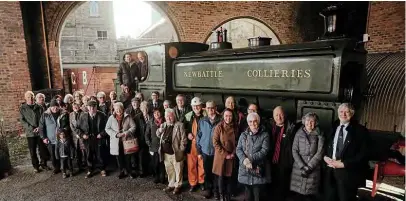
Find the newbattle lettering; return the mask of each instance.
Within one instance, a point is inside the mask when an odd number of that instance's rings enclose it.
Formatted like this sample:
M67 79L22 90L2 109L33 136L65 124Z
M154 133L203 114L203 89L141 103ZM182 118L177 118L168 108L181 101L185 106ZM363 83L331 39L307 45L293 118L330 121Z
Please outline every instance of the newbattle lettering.
M311 76L311 70L309 69L303 70L299 69L287 70L280 70L276 69L274 70L248 70L247 69L246 74L248 78L310 78ZM182 73L184 73L184 77L193 78L221 78L225 77L223 71L215 71L211 70L209 71L186 71ZM232 77L232 75L229 76Z
M184 72L184 77L195 78L222 78L223 76L223 71L216 71L210 70L212 71L188 71Z

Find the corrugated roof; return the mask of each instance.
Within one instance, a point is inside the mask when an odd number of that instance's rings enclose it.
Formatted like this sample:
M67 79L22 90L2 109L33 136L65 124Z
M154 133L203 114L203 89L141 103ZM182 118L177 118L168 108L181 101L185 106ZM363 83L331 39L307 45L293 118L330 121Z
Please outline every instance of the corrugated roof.
M398 53L384 53L368 54L366 67L369 87L368 96L366 99L363 115L361 117L361 122L363 123L367 122L367 129L387 131L396 131L404 134L405 130L405 56L403 52Z

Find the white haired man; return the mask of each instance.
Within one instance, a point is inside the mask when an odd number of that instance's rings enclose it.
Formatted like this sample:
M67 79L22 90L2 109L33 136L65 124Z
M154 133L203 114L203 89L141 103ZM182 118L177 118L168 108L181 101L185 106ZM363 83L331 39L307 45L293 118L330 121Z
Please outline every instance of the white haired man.
M34 103L34 99L33 101L34 96L33 92L27 91L24 95L25 101L20 108L21 121L20 121L24 128L25 133L27 138L28 146L30 152L31 160L35 173L39 172L40 165L44 170L49 170L46 163L48 156L48 152L46 146L42 141L39 135L39 124L43 109L40 105ZM39 147L40 161L38 161L37 152L37 147Z
M365 181L365 173L368 169L367 150L368 152L367 146L369 139L368 130L352 118L355 112L353 107L347 103L342 103L338 109L338 114L339 122L336 122L333 127L333 132L328 135L326 140L327 148L327 152L324 158L327 168L325 176L326 180L325 186L326 186L326 200L335 201L353 201L357 200L357 190Z
M97 99L99 104L98 105L98 110L102 112L108 117L111 115L111 111L110 109L111 105L110 105L111 103L106 100L106 94L102 91L97 93Z
M185 115L189 113L191 110L191 108L187 105L185 103L185 96L182 94L178 94L176 97L176 107L174 108L177 121L183 122L184 124L185 119Z
M272 165L271 171L272 175L272 181L270 189L270 194L271 200L284 201L289 194L292 168L293 161L292 148L292 144L294 139L295 133L294 131L295 125L287 120L284 110L281 106L277 106L273 111L273 119L271 119L270 123L267 130L270 135L270 151L268 155L270 161Z
M165 188L164 191L168 192L173 190L173 194L179 194L181 191L181 187L183 179L183 166L185 157L184 153L187 141L184 126L182 122L176 122L175 114L173 109L166 109L165 116L166 122L161 125L156 134L160 139L160 143L159 152L161 159L163 159L169 182L168 187Z

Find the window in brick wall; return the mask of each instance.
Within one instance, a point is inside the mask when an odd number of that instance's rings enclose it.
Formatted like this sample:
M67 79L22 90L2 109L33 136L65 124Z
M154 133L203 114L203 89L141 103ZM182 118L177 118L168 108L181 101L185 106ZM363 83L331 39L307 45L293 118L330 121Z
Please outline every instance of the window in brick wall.
M94 44L93 43L89 43L88 45L88 49L91 50L95 50L96 48Z
M107 31L97 31L97 36L99 40L106 40L107 38Z
M99 17L99 11L98 2L94 1L90 1L89 4L89 9L91 18L92 17Z

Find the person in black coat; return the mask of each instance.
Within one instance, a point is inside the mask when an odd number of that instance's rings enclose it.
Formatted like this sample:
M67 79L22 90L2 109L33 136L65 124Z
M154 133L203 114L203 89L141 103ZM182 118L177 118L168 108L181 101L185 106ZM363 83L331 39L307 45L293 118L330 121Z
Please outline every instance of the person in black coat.
M134 91L137 90L137 85L139 74L137 63L132 59L132 55L130 53L126 53L124 56L124 61L121 63L117 72L117 78L119 82L121 88L124 92L124 87L127 86L130 88L130 91Z
M108 151L108 147L106 145L106 141L107 135L105 131L105 127L107 122L107 117L103 112L97 111L97 101L88 101L87 106L88 112L84 112L80 115L79 119L77 132L79 133L79 137L82 139L85 146L85 153L87 160L87 173L85 178L88 178L92 176L94 170L98 167L101 171L101 176L106 176L106 158L104 157Z
M160 109L162 113L163 111L164 113L163 102L163 101L159 99L160 94L159 93L158 91L153 91L155 92L152 92L151 96L151 100L148 101L149 105L149 111L153 111L156 108Z
M139 150L135 155L135 160L136 172L137 170L139 176L141 177L145 177L148 173L147 165L150 160L150 154L148 154L148 147L145 139L145 135L147 127L148 122L153 119L153 118L150 112L148 102L144 101L140 103L140 107L141 113L138 113L135 117L135 121L137 129L136 131L136 135L138 139L139 146Z
M271 175L272 181L270 190L270 194L271 200L280 201L284 201L289 194L290 188L291 175L293 164L292 146L295 135L295 125L287 120L283 109L280 105L273 110L273 119L269 121L267 126L267 130L270 135L270 151L268 155L269 159L271 162Z
M156 131L160 128L161 124L165 122L165 121L161 112L158 108L153 111L153 118L152 118L147 122L147 126L145 132L145 141L149 148L149 155L150 153L152 159L151 162L152 168L152 172L154 176L154 183L160 183L164 184L165 182L165 169L163 161L160 161L159 152L158 153L160 142L160 138L156 135Z
M326 155L324 158L325 163L327 166L325 177L325 200L334 201L354 201L358 199L356 197L358 188L365 182L365 172L367 172L368 165L367 154L367 148L369 141L369 134L367 129L352 119L354 112L353 108L349 103L344 103L339 106L338 111L339 122L336 122L333 127L333 131L327 137L326 143L327 143Z

